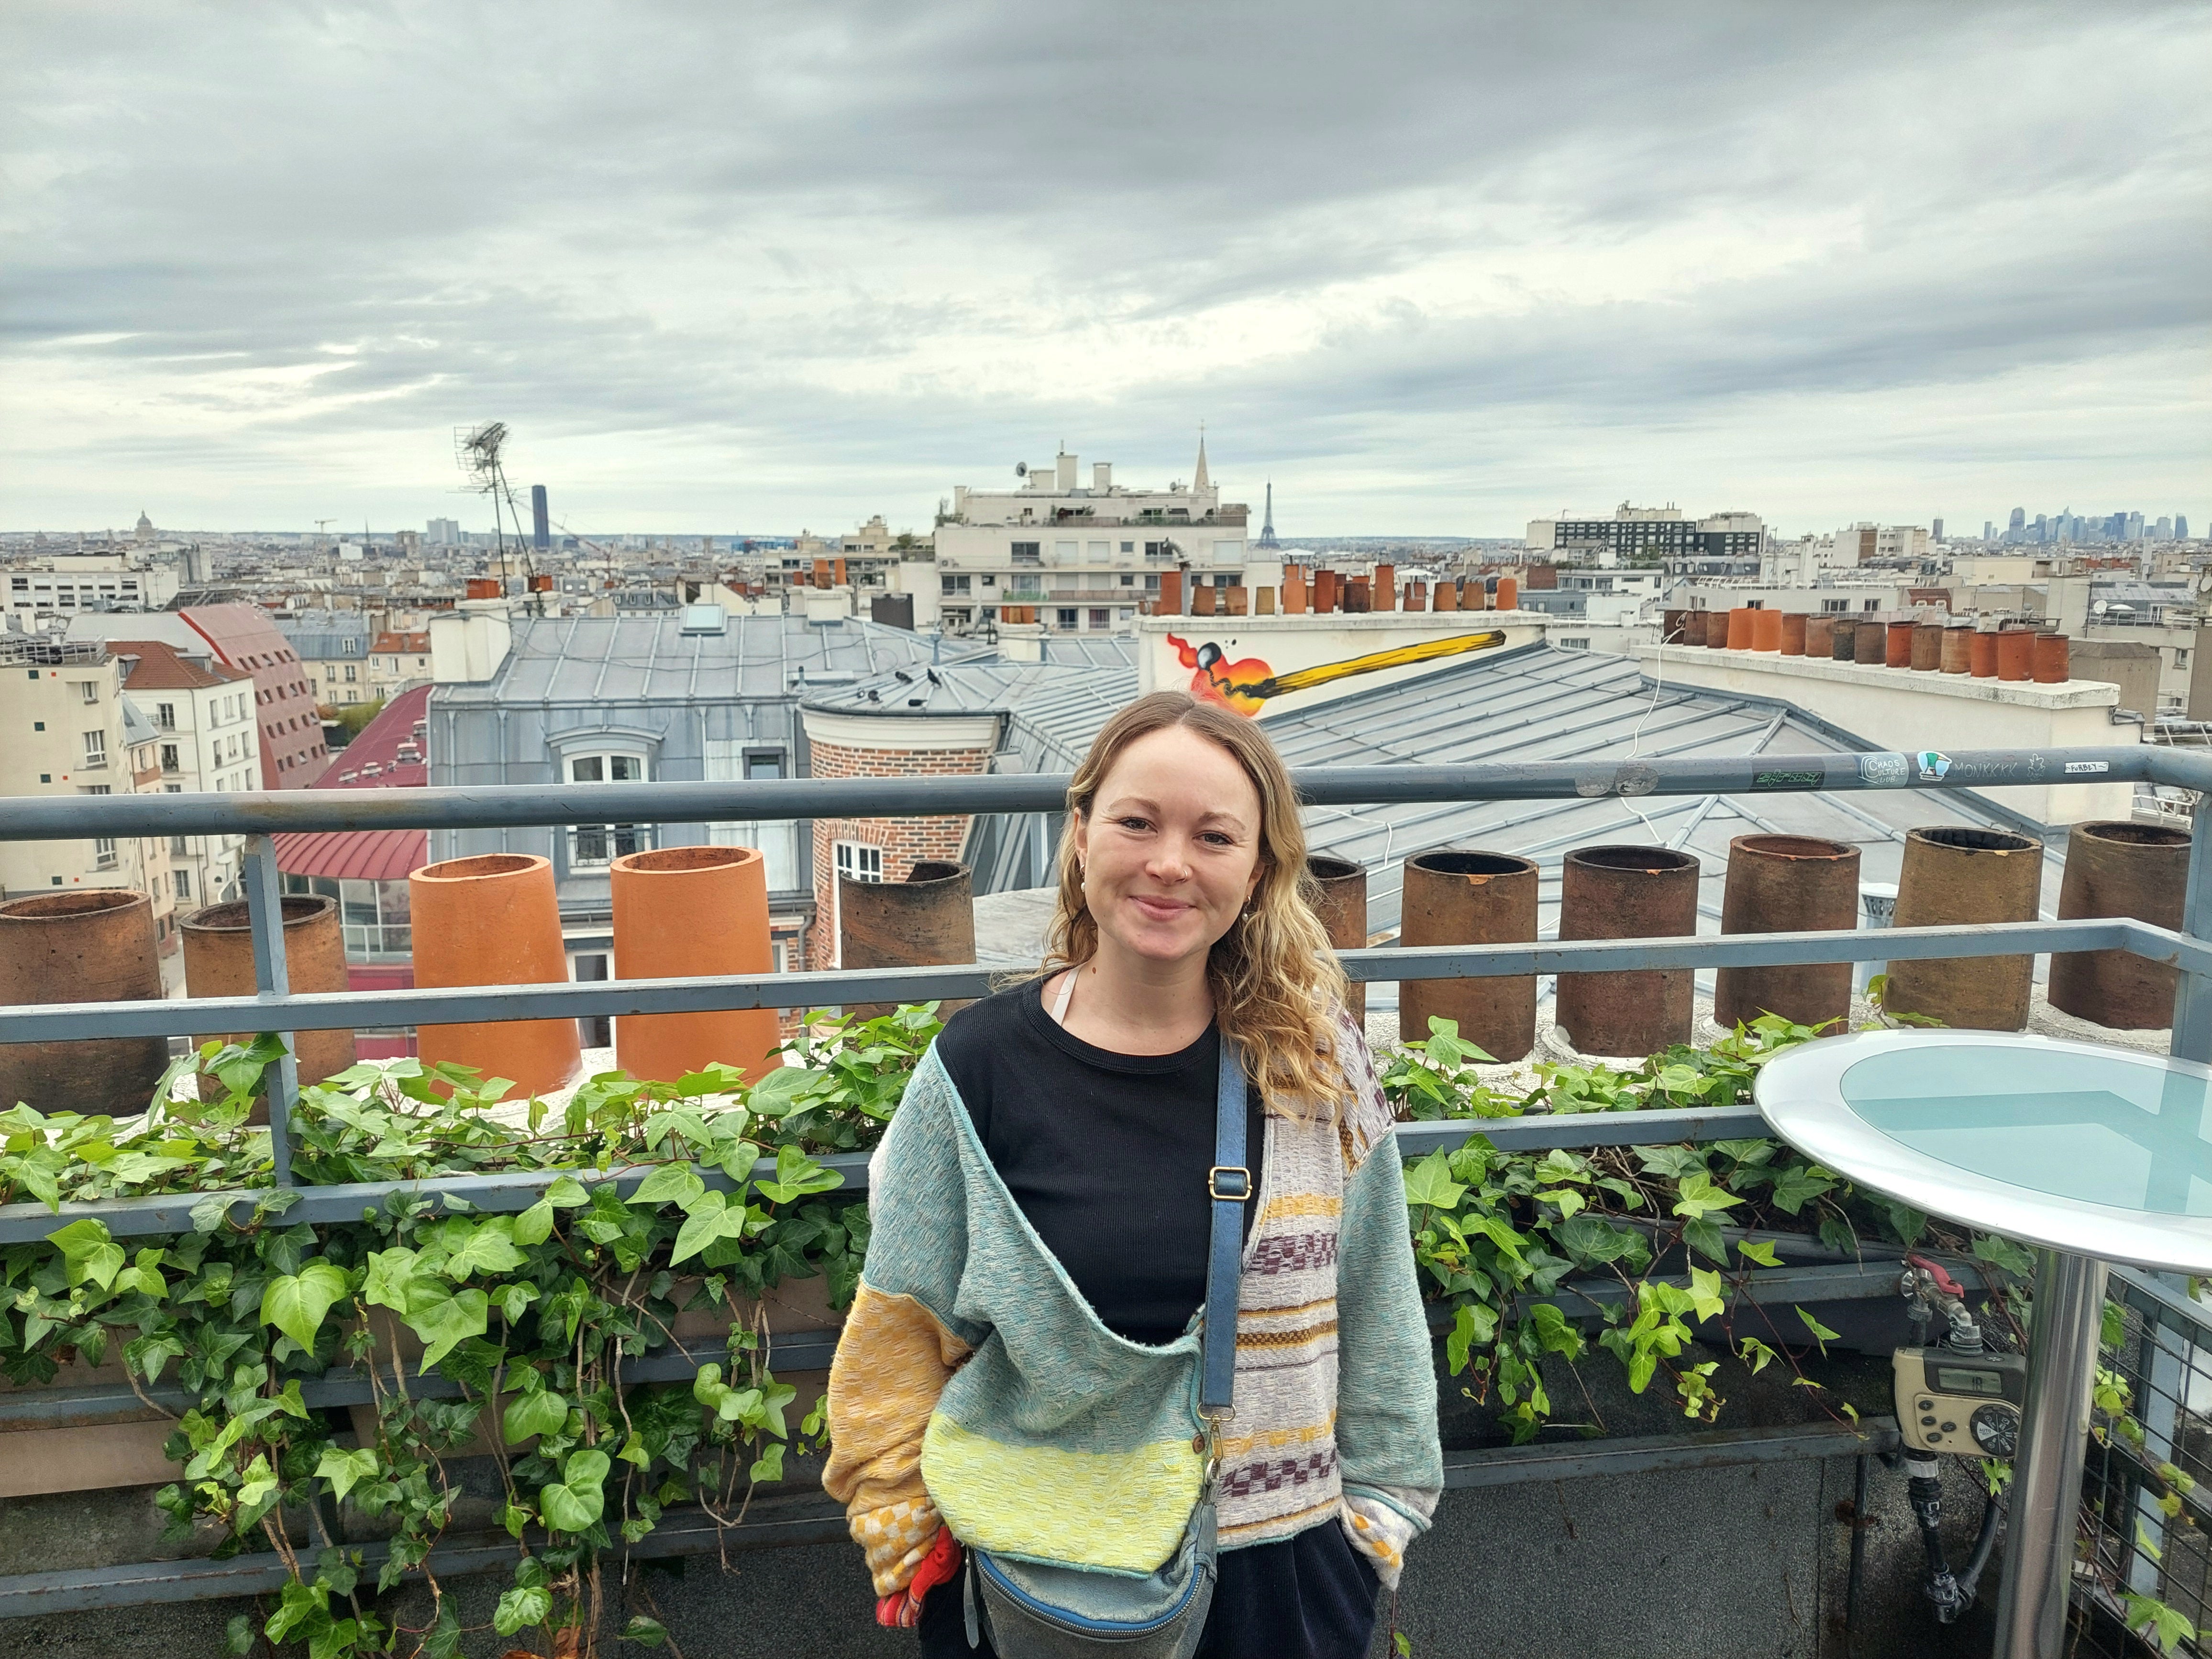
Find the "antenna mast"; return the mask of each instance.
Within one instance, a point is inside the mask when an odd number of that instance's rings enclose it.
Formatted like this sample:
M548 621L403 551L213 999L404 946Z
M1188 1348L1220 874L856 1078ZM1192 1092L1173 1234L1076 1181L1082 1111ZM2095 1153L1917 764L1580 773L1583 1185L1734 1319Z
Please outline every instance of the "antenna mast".
M530 614L543 617L543 602L534 588L534 573L526 540L521 534L521 515L504 472L502 450L509 432L504 422L494 421L472 428L455 428L455 459L475 490L489 496L494 508L495 538L502 577L507 571L503 526L498 505L503 496L517 526L518 544L522 550Z

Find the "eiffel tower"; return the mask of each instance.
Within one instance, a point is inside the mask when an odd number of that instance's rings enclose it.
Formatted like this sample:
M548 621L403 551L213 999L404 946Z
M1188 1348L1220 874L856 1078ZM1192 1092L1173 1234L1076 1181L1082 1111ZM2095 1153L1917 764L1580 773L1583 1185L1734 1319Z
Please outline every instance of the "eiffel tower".
M1279 546L1272 519L1272 480L1267 483L1266 502L1261 534L1255 546L1260 549L1274 549Z

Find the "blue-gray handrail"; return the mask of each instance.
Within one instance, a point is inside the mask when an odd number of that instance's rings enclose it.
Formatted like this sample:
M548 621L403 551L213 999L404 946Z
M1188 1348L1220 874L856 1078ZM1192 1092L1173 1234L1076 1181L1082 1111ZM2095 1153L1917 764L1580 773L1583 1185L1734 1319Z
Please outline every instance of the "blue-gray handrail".
M280 833L406 828L493 828L599 823L703 823L1059 811L1065 804L1065 775L820 779L548 787L327 790L0 799L0 841L187 834L246 835L246 889L255 945L255 997L0 1008L0 1042L189 1035L210 1029L306 1030L939 999L987 993L993 970L972 965L687 980L637 980L293 996L287 993L277 867L269 836ZM2150 782L2212 793L2212 755L2149 744L1955 751L1939 768L1896 752L1310 769L1294 775L1308 805L1917 789ZM1668 967L1711 967L2122 949L2181 969L2172 1048L2177 1055L2212 1060L2212 858L2203 805L2197 815L2183 932L2116 918L1916 929L1348 951L1341 958L1353 980L1399 981ZM288 1117L296 1097L296 1068L288 1054L270 1092L276 1182L289 1185Z

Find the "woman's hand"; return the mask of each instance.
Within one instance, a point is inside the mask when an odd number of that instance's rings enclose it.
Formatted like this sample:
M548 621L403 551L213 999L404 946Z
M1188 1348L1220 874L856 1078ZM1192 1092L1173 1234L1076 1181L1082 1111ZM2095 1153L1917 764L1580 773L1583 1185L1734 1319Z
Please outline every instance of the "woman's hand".
M931 1548L924 1557L907 1588L878 1599L876 1609L877 1623L890 1628L913 1628L919 1624L923 1601L931 1590L956 1578L964 1560L961 1546L947 1528L940 1528Z

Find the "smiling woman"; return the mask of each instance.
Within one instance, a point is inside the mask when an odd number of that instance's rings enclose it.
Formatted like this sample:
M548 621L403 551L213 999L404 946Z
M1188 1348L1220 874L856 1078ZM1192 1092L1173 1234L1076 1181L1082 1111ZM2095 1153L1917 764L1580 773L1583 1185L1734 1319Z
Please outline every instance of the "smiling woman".
M1124 1655L1181 1659L1200 1640L1214 1659L1345 1659L1368 1650L1380 1587L1396 1583L1405 1547L1428 1525L1442 1478L1427 1343L1389 1133L1391 1115L1316 915L1294 793L1280 758L1255 723L1178 690L1142 697L1109 720L1072 781L1047 970L953 1017L917 1073L872 1168L871 1255L831 1373L830 1491L845 1503L873 1577L882 1623L918 1627L924 1654L1036 1654L1035 1607L1007 1599L1009 1571L1056 1586L1053 1609L1156 1595L1176 1620ZM1234 1306L1233 1345L1205 1353L1211 1311ZM1175 1591L1202 1580L1211 1601Z

